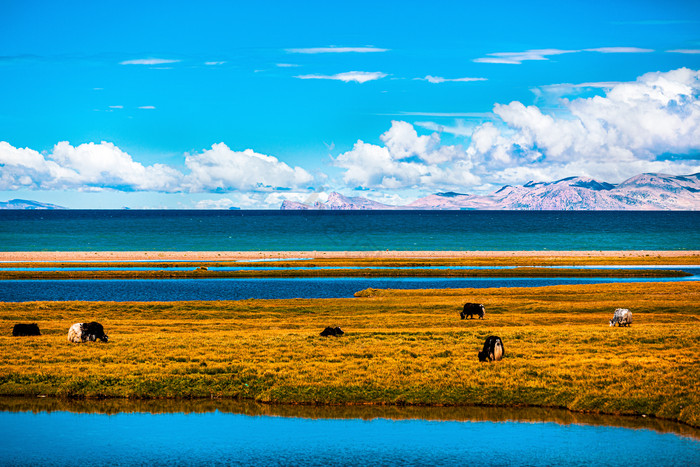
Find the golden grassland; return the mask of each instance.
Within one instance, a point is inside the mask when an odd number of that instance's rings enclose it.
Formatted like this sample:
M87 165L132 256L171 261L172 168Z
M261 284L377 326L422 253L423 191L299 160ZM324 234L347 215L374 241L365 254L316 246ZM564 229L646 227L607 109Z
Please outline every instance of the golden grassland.
M203 269L199 268L187 271L157 270L71 271L56 270L50 271L4 271L0 269L0 280L22 280L113 279L155 279L230 278L287 278L332 277L632 277L684 277L693 275L683 271L656 269L584 269L519 267L514 269L342 269L295 269L289 268L282 270L239 270L227 271Z
M187 398L238 398L263 402L321 404L469 405L561 407L583 412L645 414L700 426L700 285L696 282L667 282L559 286L535 288L416 290L366 290L349 299L318 299L164 302L37 302L0 304L0 350L0 395L44 395L66 397ZM110 337L110 343L69 344L65 337L72 322L101 321ZM506 356L501 362L479 363L476 356L487 335L500 335L505 345ZM634 324L626 329L607 326L616 307L629 307L634 313ZM459 320L459 310L466 301L485 303L485 320ZM19 338L10 336L14 322L38 322L43 336ZM325 326L340 326L347 334L339 338L320 338L319 333Z

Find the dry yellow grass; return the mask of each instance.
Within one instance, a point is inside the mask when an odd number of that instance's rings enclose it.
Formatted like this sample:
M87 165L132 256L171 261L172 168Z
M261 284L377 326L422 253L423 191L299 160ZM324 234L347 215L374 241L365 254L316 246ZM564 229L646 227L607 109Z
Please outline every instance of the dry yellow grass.
M117 303L65 302L3 303L0 324L4 331L0 339L0 395L27 395L141 397L230 397L289 403L355 403L460 405L464 404L552 406L584 411L653 415L700 426L700 309L700 285L694 282L583 285L512 289L474 289L423 291L366 291L351 299L295 300L254 300L231 302ZM65 333L73 322L99 320L110 336L110 343L68 344ZM478 363L476 355L487 335L497 334L505 341L506 359L492 364ZM629 307L635 315L631 328L610 328L607 324L615 307ZM465 301L485 303L487 312L485 320L460 320L458 312ZM9 335L15 322L38 322L44 336L31 338L14 338ZM328 325L343 327L347 334L340 338L322 338L317 334Z

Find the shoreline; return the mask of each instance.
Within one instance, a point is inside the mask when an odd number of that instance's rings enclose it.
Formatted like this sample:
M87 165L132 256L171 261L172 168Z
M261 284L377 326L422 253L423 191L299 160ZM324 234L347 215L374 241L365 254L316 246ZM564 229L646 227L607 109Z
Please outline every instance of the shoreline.
M122 261L231 261L254 260L295 259L430 259L462 259L491 258L496 259L519 258L556 259L561 258L585 258L589 259L606 258L677 258L700 257L700 250L622 250L580 251L574 250L558 251L407 251L384 251L50 251L30 251L0 252L0 262Z
M185 398L69 397L37 395L0 395L0 410L23 411L66 411L76 413L98 413L111 415L117 413L206 413L216 411L249 415L253 412L258 416L298 417L315 419L324 418L348 418L406 420L420 417L427 420L446 421L484 421L505 422L515 420L529 422L551 422L563 424L585 424L590 426L616 426L622 428L646 428L662 433L674 433L700 440L700 427L678 419L661 417L651 414L640 414L571 409L562 406L517 404L503 405L475 404L418 404L374 402L350 403L311 403L281 402L225 397L210 397ZM441 416L442 412L455 412L461 416ZM231 405L238 408L238 412L231 409ZM314 416L308 414L314 412L321 412ZM617 422L612 425L605 422ZM350 413L347 417L341 414ZM124 410L115 406L122 406Z

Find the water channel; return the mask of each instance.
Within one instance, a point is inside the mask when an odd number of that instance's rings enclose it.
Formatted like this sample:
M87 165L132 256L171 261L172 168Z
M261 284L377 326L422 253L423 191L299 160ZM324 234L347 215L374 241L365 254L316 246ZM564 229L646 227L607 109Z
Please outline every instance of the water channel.
M699 275L684 277L658 278L499 278L433 278L427 277L329 278L264 278L248 279L226 278L189 279L79 280L0 280L0 302L53 301L81 300L86 301L162 301L207 300L278 299L307 298L351 298L355 292L368 288L412 289L522 287L629 282L648 282L698 280Z

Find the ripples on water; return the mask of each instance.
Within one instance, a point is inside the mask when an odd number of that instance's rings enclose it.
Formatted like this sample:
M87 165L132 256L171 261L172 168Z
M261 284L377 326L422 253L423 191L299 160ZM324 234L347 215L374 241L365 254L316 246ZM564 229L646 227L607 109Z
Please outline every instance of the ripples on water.
M225 402L204 401L205 412L194 412L186 407L176 408L180 413L166 413L120 412L110 415L61 411L0 412L0 458L4 464L66 465L75 463L104 464L216 464L261 465L569 465L633 466L698 465L700 461L700 444L694 430L674 424L642 419L580 415L542 409L424 408L331 408L265 408L250 403L242 409L230 409Z
M7 251L163 251L311 251L378 250L700 250L700 212L515 211L172 211L130 211L90 210L36 211L0 210L0 250Z

